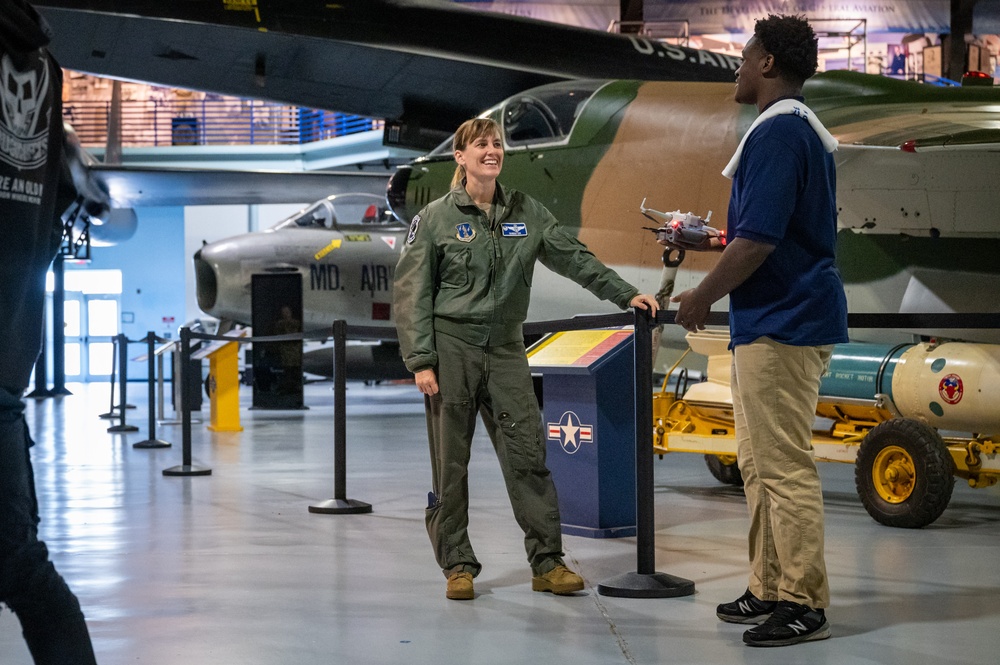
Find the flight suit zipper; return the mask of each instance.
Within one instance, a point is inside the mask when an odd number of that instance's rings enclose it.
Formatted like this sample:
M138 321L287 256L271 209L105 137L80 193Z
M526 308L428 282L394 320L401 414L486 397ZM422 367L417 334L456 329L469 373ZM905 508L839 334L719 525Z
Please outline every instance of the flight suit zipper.
M492 308L490 328L491 332L496 323L496 316L499 309L496 275L500 259L499 243L496 234L500 226L499 220L500 216L500 212L496 203L491 206L491 212L495 213L491 222L484 211L480 211L486 219L486 223L491 240L492 248L492 254L490 272L490 292L492 296ZM487 345L491 341L487 338Z

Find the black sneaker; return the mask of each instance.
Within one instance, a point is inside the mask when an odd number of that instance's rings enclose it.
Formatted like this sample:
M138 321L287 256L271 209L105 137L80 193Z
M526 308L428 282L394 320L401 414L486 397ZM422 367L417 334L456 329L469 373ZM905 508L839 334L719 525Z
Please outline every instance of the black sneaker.
M830 638L831 632L823 609L813 609L807 606L789 601L779 601L771 616L761 625L748 630L743 634L743 640L746 645L764 647L792 645L803 642Z
M765 621L770 614L774 611L777 601L764 601L757 598L748 588L744 595L732 602L718 605L717 610L717 615L722 621L741 624L759 624Z

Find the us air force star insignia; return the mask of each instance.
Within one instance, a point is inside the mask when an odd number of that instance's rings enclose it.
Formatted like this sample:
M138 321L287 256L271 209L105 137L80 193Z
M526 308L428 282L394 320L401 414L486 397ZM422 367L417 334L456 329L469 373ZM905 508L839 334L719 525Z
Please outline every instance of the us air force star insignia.
M407 244L412 244L415 239L420 219L420 215L418 214L413 217L409 230L407 240Z
M566 411L561 417L559 423L548 423L547 427L549 439L559 440L561 446L566 453L573 454L578 451L583 443L590 443L593 439L593 425L583 425L578 415L571 411Z
M470 223L463 223L456 226L457 231L456 236L458 240L468 243L472 241L476 236L476 232Z
M527 235L526 223L510 222L506 222L502 224L502 235L505 237L526 237Z

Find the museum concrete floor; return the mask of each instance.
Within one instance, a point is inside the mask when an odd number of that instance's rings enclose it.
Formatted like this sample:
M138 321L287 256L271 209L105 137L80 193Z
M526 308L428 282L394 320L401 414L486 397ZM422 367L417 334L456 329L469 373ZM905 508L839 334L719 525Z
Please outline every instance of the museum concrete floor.
M656 570L695 581L696 594L682 598L638 599L598 595L597 584L636 569L636 538L600 539L565 536L566 560L586 578L586 591L567 598L532 592L520 532L512 515L494 455L481 425L474 446L471 474L471 535L483 567L472 602L446 601L444 579L436 567L422 522L430 474L421 401L412 385L348 385L347 497L373 504L370 515L311 514L307 507L334 496L333 395L327 383L307 386L305 411L240 410L244 432L210 433L203 422L193 425L193 461L213 473L199 477L164 477L162 470L181 464L181 426L161 426L156 433L174 446L156 450L134 449L131 444L147 438L145 384L130 384L128 420L141 431L127 435L107 433L108 384L71 385L74 396L29 403L27 418L37 442L33 455L42 520L41 531L57 566L81 600L102 665L295 664L479 664L828 663L941 664L997 662L1000 642L1000 497L997 487L973 491L960 480L948 510L933 525L916 531L881 527L867 515L855 493L852 465L821 464L827 523L826 553L832 588L832 639L779 649L751 649L741 644L742 627L718 622L714 606L737 597L746 587L745 512L741 490L716 483L699 455L674 454L655 461ZM0 614L0 660L5 665L30 664L14 614Z

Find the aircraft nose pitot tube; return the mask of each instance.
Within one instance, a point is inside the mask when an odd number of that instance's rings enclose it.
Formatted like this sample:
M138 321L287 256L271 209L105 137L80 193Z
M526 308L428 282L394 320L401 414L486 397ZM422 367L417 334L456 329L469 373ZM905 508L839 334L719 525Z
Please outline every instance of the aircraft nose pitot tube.
M829 372L823 378L820 393L822 401L834 401L839 398L871 399L880 394L888 396L902 416L922 421L935 428L988 435L1000 433L1000 345L947 342L940 344L926 343L896 346L868 344L844 344L836 345Z

